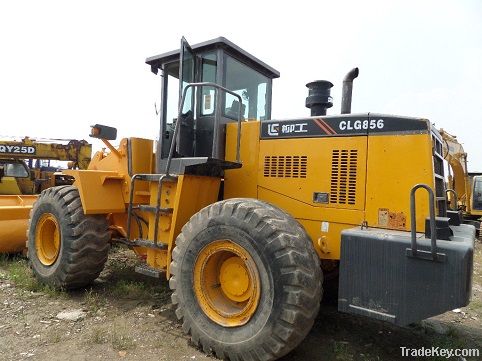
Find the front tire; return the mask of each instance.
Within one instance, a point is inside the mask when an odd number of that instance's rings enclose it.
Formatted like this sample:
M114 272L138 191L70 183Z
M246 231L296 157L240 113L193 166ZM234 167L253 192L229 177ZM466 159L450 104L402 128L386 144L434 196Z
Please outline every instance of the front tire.
M42 192L31 210L28 233L28 256L30 265L35 275L41 282L58 288L71 289L86 286L98 277L103 268L108 256L110 234L105 216L99 215L92 216L84 214L78 190L73 186L60 186L50 188Z
M213 204L196 213L182 230L176 241L171 266L172 275L170 282L173 303L177 305L176 315L183 320L183 330L191 335L192 342L203 347L204 352L214 352L217 357L233 360L274 360L286 354L297 346L305 337L311 328L318 313L322 291L322 275L319 261L311 241L303 227L289 215L276 207L257 200L247 199L230 199Z

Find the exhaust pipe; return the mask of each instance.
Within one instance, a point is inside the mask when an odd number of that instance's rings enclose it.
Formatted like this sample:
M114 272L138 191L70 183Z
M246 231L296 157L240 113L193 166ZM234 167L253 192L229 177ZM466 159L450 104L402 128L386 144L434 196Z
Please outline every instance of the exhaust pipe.
M342 95L341 114L351 114L352 93L353 85L353 80L358 77L359 73L359 68L354 68L349 72L347 73L343 80Z
M332 99L330 93L333 86L331 82L324 80L318 80L306 84L306 87L308 87L309 91L308 97L306 99L305 106L311 110L311 116L317 116L326 115L326 109L333 106Z

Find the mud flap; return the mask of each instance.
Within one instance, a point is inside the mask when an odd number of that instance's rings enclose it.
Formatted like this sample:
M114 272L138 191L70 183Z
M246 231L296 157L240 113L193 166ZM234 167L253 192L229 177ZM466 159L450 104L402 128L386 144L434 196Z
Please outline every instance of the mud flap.
M469 225L451 226L454 233L450 241L437 240L437 252L438 256L436 262L426 255L430 253L430 240L418 233L417 245L420 252L417 258L412 255L410 233L378 229L366 229L354 228L342 232L338 308L340 312L362 315L400 325L405 325L461 307L466 306L469 302L471 292L475 228Z

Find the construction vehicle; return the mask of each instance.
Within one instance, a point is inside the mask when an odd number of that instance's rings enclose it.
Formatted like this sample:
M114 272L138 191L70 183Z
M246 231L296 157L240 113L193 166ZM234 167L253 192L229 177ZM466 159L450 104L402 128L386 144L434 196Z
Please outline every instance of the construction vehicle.
M476 228L477 236L480 237L480 232L482 216L482 173L472 173L468 172L467 161L467 154L464 150L462 144L458 141L456 136L452 135L441 128L439 132L443 140L443 155L449 164L448 185L447 189L449 201L453 209L462 211L463 223L472 224Z
M478 229L479 231L479 239L482 240L482 172L468 172L469 180L469 184L471 184L471 209L470 214L473 216L478 217L479 225Z
M71 184L73 180L59 172L57 168L50 166L50 160L69 161L68 168L86 169L91 159L92 146L84 140L64 140L62 144L59 142L63 140L37 140L26 137L20 141L14 141L0 140L0 173L3 168L2 184L0 184L0 194L37 194L47 188L58 185ZM46 165L42 164L42 161L47 161Z
M45 167L41 162L52 160L69 161L68 168L86 169L91 157L92 146L84 140L68 140L61 142L63 140L37 140L26 137L20 141L0 140L0 253L17 253L25 250L27 238L26 233L30 211L40 192L50 187L72 184L75 178L59 172L57 167L51 167L48 162Z
M447 210L441 136L427 119L370 113L351 114L352 81L358 74L357 68L346 75L343 87L342 114L326 116L326 109L332 106L329 81L310 82L306 106L311 109L311 117L270 121L272 80L280 73L223 37L191 46L182 38L181 49L148 58L146 62L162 80L159 141L154 152L152 139L124 138L117 149L109 141L116 138L116 128L95 124L90 135L103 140L110 152L97 152L87 170L65 171L77 179L73 185L46 189L33 207L29 227L28 256L35 275L44 283L68 289L85 286L97 277L106 263L110 241L125 244L143 260L135 271L154 277L166 277L172 290L172 301L185 331L203 350L231 360L274 360L293 350L309 332L321 304L323 275L339 271L338 307L341 311L404 325L468 304L471 291L475 228L460 223L459 213Z

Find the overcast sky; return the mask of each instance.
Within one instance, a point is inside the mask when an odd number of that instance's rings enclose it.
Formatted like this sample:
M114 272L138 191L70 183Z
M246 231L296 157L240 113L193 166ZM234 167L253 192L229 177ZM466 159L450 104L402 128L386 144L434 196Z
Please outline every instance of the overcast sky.
M313 80L326 79L335 83L332 93L335 103L329 114L339 113L341 84L344 74L354 66L360 67L360 77L355 81L352 112L379 112L428 118L438 127L457 135L469 155L469 171L482 171L482 0L440 1L279 1L267 2L259 1L80 1L1 1L0 6L0 105L1 136L21 136L87 139L90 124L101 123L117 127L120 136L157 137L158 119L155 114L154 103L159 101L160 78L152 74L144 62L146 57L178 48L182 35L192 44L220 36L224 36L281 72L281 78L274 80L272 117L277 119L310 115L304 104L307 91L305 84Z

